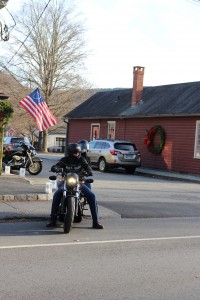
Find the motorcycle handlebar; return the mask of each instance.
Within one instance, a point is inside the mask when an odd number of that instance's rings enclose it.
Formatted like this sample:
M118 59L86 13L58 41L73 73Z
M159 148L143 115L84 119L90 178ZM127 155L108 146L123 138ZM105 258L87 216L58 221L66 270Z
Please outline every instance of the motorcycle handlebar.
M93 183L95 181L91 178L87 178L86 180L85 178L85 182L89 183ZM50 178L48 179L52 180L56 180L57 178L57 176L56 175L52 175L48 177ZM59 174L60 173L61 176L65 175L63 173L62 171L62 173L60 172L56 172L58 176ZM86 173L85 176L87 175L87 172L84 173ZM81 175L83 175L82 172Z

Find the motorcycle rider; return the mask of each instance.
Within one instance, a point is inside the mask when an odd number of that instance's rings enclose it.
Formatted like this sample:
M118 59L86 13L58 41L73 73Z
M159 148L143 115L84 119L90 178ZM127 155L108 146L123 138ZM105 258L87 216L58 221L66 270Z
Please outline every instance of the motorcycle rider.
M89 142L87 140L83 139L81 140L79 140L78 143L81 148L81 156L83 156L87 161L90 166L91 164L91 163L90 159L87 154L89 150ZM91 183L85 183L90 189L91 189Z
M89 150L89 142L87 140L83 139L81 140L79 140L78 143L81 148L81 155L86 158L86 159L89 165L90 163L90 159L87 154Z
M86 172L88 176L92 176L92 169L85 158L81 155L81 149L78 143L72 143L68 145L67 152L67 156L63 157L57 164L52 166L51 171L54 172L59 172L59 170L65 166L67 166L74 165L78 167L80 171L84 171ZM99 223L98 207L95 194L84 184L82 184L82 191L85 197L86 197L90 208L93 221L93 225L92 227L96 229L104 229L103 225ZM54 227L56 226L57 216L58 207L61 201L62 196L63 192L62 188L58 188L58 190L54 193L51 211L50 219L46 226L49 227Z

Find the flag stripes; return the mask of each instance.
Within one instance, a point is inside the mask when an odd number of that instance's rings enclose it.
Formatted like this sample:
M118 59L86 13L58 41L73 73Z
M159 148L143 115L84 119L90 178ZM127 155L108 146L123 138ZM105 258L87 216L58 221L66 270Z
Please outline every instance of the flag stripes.
M35 91L20 101L20 105L34 118L37 124L39 131L43 131L47 129L51 126L53 126L57 124L57 120L49 109L46 103L42 97L38 88Z

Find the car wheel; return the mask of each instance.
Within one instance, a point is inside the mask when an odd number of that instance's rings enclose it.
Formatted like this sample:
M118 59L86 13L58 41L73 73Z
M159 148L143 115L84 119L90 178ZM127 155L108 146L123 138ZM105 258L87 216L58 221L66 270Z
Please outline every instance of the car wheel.
M100 172L105 172L107 169L107 164L105 159L104 158L100 158L98 166Z
M136 168L134 167L126 167L125 169L128 174L133 174L134 173Z

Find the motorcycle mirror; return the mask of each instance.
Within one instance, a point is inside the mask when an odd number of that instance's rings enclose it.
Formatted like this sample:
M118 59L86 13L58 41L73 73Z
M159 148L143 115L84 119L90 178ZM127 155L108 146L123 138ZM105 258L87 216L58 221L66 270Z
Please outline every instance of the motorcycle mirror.
M50 178L48 179L52 180L56 180L58 178L54 175L48 177Z

